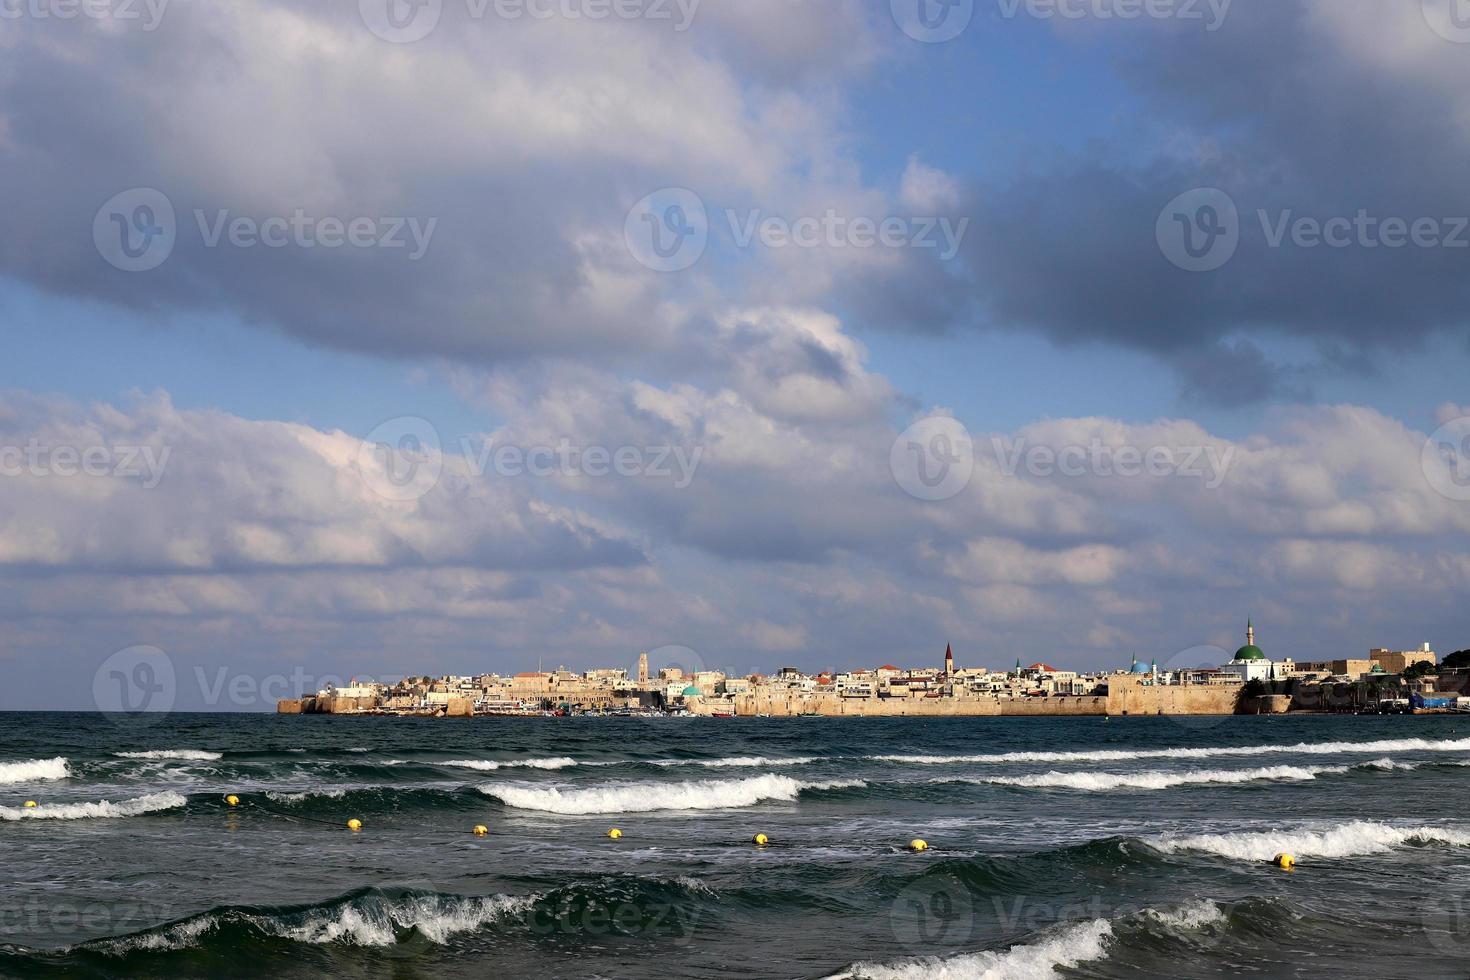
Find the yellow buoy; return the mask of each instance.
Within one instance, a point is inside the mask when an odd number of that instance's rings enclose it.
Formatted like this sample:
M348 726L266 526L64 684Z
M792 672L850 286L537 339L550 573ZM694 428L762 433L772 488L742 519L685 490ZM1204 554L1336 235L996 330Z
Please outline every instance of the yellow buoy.
M359 831L363 828L363 824L361 820L356 818L354 818L347 821L347 825L348 829L355 832Z
M1293 855L1285 853L1276 855L1273 859L1271 863L1275 866L1283 870L1289 871L1293 870L1297 862Z
M929 847L926 841L919 839L914 839L908 844L908 849L913 852L919 852L926 851Z
M232 794L225 797L225 801L229 807L239 806L240 800L238 796Z
M617 828L612 828L607 831L607 837L614 840L620 839L623 835L621 830Z
M765 846L769 844L769 838L763 833L757 833L753 839L753 843L758 846Z
M488 827L484 825L477 825L472 829L475 836L486 836L488 833Z
M23 803L24 808L30 809L33 808L37 808L38 806L37 802L33 800L28 800Z

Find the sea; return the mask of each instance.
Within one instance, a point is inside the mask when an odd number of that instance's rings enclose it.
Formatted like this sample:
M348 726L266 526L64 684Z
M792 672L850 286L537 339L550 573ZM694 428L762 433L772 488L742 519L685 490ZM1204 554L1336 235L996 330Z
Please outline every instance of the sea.
M1456 716L998 719L479 718L451 720L289 716L0 714L0 977L341 977L812 978L1467 977L1470 967L1470 720ZM1298 862L1290 872L1272 863L1283 852Z

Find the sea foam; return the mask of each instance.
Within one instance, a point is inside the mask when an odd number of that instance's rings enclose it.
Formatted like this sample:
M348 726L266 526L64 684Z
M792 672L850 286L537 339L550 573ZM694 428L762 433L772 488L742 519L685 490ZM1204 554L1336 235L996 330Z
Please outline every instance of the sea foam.
M985 755L883 755L868 757L876 761L910 764L942 765L947 764L994 764L1034 762L1040 763L1128 761L1150 759L1186 759L1283 754L1318 755L1366 754L1416 752L1470 752L1470 739L1434 740L1414 738L1356 742L1336 741L1332 742L1220 747L1062 751L1023 751Z
M10 762L0 762L0 785L9 785L39 781L56 780L68 778L71 774L67 759L62 756L50 759L25 760Z
M113 754L119 758L149 760L206 761L217 761L223 758L222 753L199 750L177 749L165 749L129 752L117 752Z
M463 760L439 762L433 764L445 766L471 769L481 771L492 771L509 768L527 768L543 770L555 770L572 767L578 765L577 760L569 757L553 757L503 761L475 760Z
M1188 851L1210 853L1233 859L1266 862L1278 853L1290 853L1297 857L1333 858L1386 853L1404 844L1443 844L1457 846L1470 846L1470 832L1443 827L1398 827L1376 822L1353 821L1339 826L1320 830L1270 831L1159 837L1147 842L1157 849L1169 853Z
M803 791L863 786L863 782L854 780L818 783L799 781L782 775L767 774L738 780L706 780L671 783L616 783L592 788L566 789L539 786L490 784L479 787L480 792L500 800L511 807L570 815L645 812L664 810L708 810L747 807L766 801L794 801Z
M8 821L57 819L64 820L131 817L153 812L185 806L188 802L186 797L174 792L162 792L116 802L106 801L46 804L33 808L11 807L0 807L0 820Z
M1083 962L1104 957L1113 932L1110 922L1100 919L1067 928L1049 937L1027 945L1016 945L1003 952L984 952L948 958L932 957L894 965L856 964L851 971L831 980L1029 980L1056 977L1056 969L1074 967Z
M654 765L669 767L692 765L717 768L753 768L787 766L796 766L809 764L819 761L814 757L781 757L743 756L709 759L651 760Z
M1265 780L1309 781L1322 774L1341 774L1349 771L1351 767L1300 767L1283 765L1278 766L1236 770L1150 771L1130 773L1080 772L1051 772L1033 775L962 780L962 782L1032 788L1054 788L1096 792L1133 789L1144 790L1161 790L1185 785L1236 784Z

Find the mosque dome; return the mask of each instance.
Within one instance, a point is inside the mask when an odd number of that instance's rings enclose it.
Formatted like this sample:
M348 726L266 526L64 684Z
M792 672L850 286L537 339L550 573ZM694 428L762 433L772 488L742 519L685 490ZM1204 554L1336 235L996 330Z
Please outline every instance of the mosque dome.
M1249 644L1238 649L1235 655L1235 660L1240 661L1260 661L1266 659L1264 652L1257 646L1253 644Z
M682 695L687 698L690 697L697 697L703 695L699 688L693 685L689 685L683 690Z
M1133 662L1131 669L1131 673L1136 674L1148 674L1152 672L1152 668L1150 666L1137 662Z

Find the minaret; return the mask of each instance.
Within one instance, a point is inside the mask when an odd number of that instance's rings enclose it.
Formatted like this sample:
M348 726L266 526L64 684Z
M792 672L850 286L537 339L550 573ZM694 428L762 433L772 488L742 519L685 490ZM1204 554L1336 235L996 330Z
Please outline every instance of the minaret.
M641 687L646 688L649 678L649 667L648 654L645 652L640 655L638 667L638 681Z
M946 677L953 677L955 673L955 667L953 654L951 645L947 644L945 657L944 672Z
M1254 646L1255 644L1253 624L1251 620L1248 618L1247 639L1247 646Z

